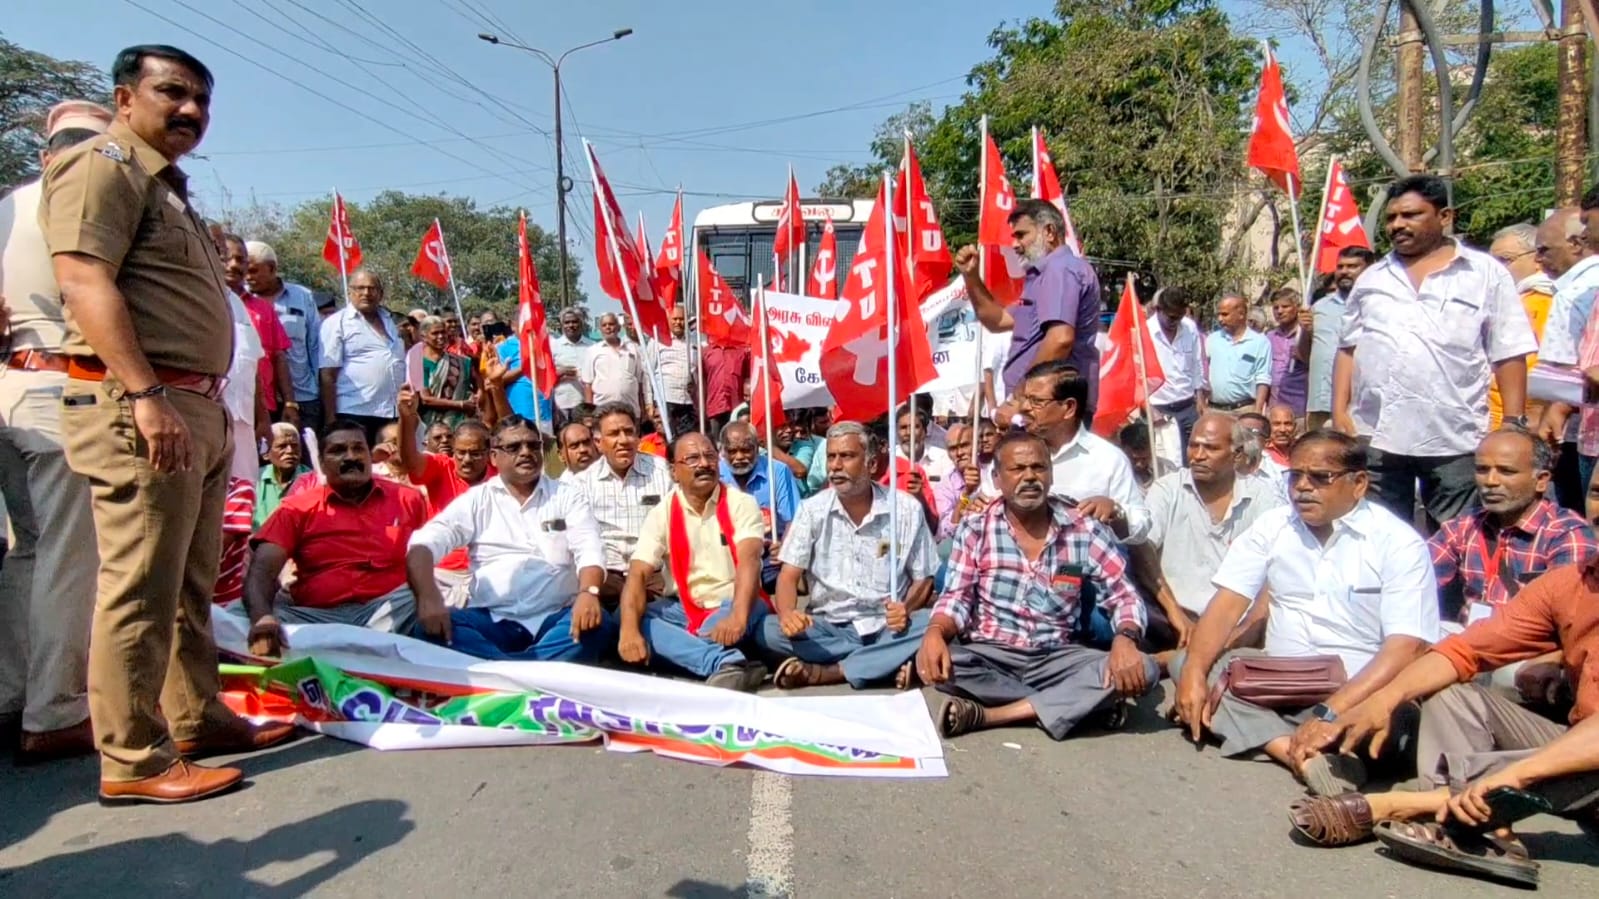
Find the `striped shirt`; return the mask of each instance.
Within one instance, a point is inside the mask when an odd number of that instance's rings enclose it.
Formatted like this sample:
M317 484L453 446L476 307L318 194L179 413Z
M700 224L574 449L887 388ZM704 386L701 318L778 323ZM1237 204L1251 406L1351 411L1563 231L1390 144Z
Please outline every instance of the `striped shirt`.
M626 475L618 476L606 459L598 459L576 479L577 485L588 498L592 513L599 525L605 548L605 565L608 570L625 572L633 555L641 528L648 513L663 502L672 489L669 465L665 460L639 451Z
M932 611L953 620L962 639L1004 644L1024 649L1051 649L1069 645L1083 618L1084 586L1092 586L1098 605L1107 611L1117 632L1128 629L1142 633L1146 619L1144 604L1128 578L1126 561L1113 534L1103 525L1079 514L1062 499L1053 496L1048 500L1053 519L1038 561L1029 560L1016 541L1002 501L995 503L981 515L966 518L958 527L948 565L948 580Z
M249 558L249 535L252 530L252 520L255 504L255 486L248 479L232 478L225 503L222 529L224 537L218 575L214 590L214 603L226 604L243 598L245 576Z

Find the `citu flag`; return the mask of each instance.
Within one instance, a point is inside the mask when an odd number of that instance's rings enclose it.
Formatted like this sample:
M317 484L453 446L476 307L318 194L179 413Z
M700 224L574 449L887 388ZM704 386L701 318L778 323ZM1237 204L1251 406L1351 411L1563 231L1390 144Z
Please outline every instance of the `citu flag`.
M767 311L764 290L757 287L752 306L754 320L750 344L752 351L750 406L750 423L757 433L764 433L769 410L772 429L782 427L786 422L783 406L782 381L778 370L776 355L769 343L772 336Z
M817 253L811 271L806 292L810 296L822 299L836 299L838 290L837 275L836 236L833 222L829 213L825 221Z
M647 264L645 271L657 303L665 313L670 313L675 301L675 282L670 274ZM638 217L637 243L646 261L654 259L655 255L648 236L644 214L640 210Z
M1062 186L1060 182L1042 129L1033 128L1033 164L1034 170L1033 197L1049 203L1059 211L1064 223L1063 243L1081 257L1082 253L1081 244L1070 215Z
M1252 129L1247 150L1247 163L1262 172L1274 184L1297 200L1302 188L1299 162L1289 121L1289 113L1279 65L1270 47L1265 45L1265 59Z
M751 345L752 323L728 285L714 268L702 248L698 254L698 290L700 299L699 320L702 336L714 345L724 347L735 347Z
M682 195L680 191L672 211L668 229L663 236L659 254L655 259L656 284L662 305L668 312L676 305L683 281L683 228Z
M539 393L548 394L554 389L558 379L539 282L527 234L527 221L525 211L520 214L518 241L519 255L519 294L518 339L523 369Z
M323 258L337 270L348 273L359 268L363 258L360 244L351 229L346 206L340 195L335 190L330 224L323 248Z
M442 290L449 287L452 274L451 266L447 252L440 222L436 219L423 237L411 269L412 273Z
M835 309L835 317L823 341L821 357L822 376L837 405L840 419L866 421L884 415L937 376L920 306L910 299L909 279L898 256L899 244L887 198L887 182L880 191ZM890 347L888 310L891 303L895 311L895 339ZM896 365L895 396L889 397L889 364Z
M773 243L773 254L780 263L784 263L806 242L806 226L803 215L798 184L791 165L789 172L790 177L782 207L780 211Z
M656 298L652 277L653 265L632 235L623 213L591 145L585 139L584 143L593 179L596 266L602 291L621 303L624 311L629 311L630 302L637 314L636 326L641 334L647 334L663 344L670 344L672 340L665 311Z
M895 198L896 227L909 249L900 256L909 260L912 301L918 303L948 282L953 262L935 210L927 191L913 146L907 135Z
M1009 217L1015 210L1016 198L1005 172L1003 161L997 146L984 129L985 146L980 181L983 193L979 214L978 242L983 258L983 281L997 302L1008 305L1020 299L1024 269L1013 249Z
M1341 162L1335 159L1330 166L1320 226L1319 249L1314 271L1326 274L1335 270L1339 253L1347 247L1371 248L1371 242L1366 233L1356 200L1350 188Z
M1133 277L1129 273L1120 303L1106 335L1106 343L1101 355L1098 403L1094 417L1093 432L1109 439L1143 406L1149 396L1160 389L1165 379L1142 308L1134 287ZM1143 377L1139 376L1141 352Z

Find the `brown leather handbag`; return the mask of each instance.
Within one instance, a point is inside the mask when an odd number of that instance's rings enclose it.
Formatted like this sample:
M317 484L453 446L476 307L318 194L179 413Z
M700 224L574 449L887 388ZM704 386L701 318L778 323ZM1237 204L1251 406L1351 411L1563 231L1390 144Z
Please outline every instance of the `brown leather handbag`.
M1242 656L1232 659L1210 693L1207 705L1209 712L1214 713L1224 694L1229 692L1236 698L1265 708L1295 710L1308 708L1326 700L1346 683L1347 677L1341 658L1335 655L1283 658L1256 656Z

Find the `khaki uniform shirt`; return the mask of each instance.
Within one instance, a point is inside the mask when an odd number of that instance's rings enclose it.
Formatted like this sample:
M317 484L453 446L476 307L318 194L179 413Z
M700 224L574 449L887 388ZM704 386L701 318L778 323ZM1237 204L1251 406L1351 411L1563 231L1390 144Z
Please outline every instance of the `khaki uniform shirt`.
M140 348L151 365L217 376L228 373L233 351L233 329L220 257L202 220L188 204L186 175L119 120L102 135L63 152L47 168L38 218L51 254L80 253L113 265ZM65 354L79 356L95 355L68 310Z

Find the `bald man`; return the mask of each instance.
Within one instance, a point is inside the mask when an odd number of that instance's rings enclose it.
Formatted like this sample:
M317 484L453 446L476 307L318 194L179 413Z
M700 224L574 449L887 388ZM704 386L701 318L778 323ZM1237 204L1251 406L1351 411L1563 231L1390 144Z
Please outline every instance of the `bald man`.
M624 403L632 407L636 414L642 414L645 407L643 364L636 344L623 340L621 323L616 315L607 313L600 318L599 325L602 341L587 350L579 375L583 388L585 402L601 406L613 403Z
M1554 297L1541 341L1535 376L1529 376L1529 385L1537 385L1531 397L1548 401L1538 427L1538 434L1551 443L1561 445L1565 455L1579 456L1579 470L1574 476L1564 471L1557 477L1557 490L1563 506L1574 508L1594 469L1594 453L1581 448L1576 405L1562 400L1562 394L1580 391L1579 352L1583 334L1599 291L1599 258L1583 239L1582 213L1573 207L1557 210L1540 225L1536 237L1535 257L1546 274L1555 279Z
M1554 281L1541 267L1537 251L1539 234L1545 230L1525 223L1519 223L1505 228L1496 233L1489 248L1489 254L1504 265L1516 282L1516 290L1526 311L1535 336L1541 341L1553 299ZM1489 399L1489 427L1496 430L1502 423L1502 400L1495 378L1490 382ZM1526 414L1528 421L1538 421L1542 413L1542 403L1527 403ZM1529 370L1535 364L1537 356L1533 354L1526 360Z
M1237 295L1226 295L1218 303L1216 315L1218 328L1207 336L1205 342L1206 355L1209 360L1209 375L1205 387L1208 408L1229 412L1259 411L1265 407L1272 379L1272 350L1267 337L1248 327L1248 305L1245 299Z

